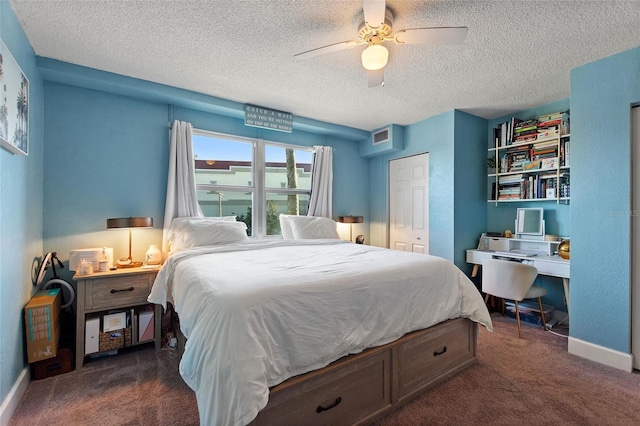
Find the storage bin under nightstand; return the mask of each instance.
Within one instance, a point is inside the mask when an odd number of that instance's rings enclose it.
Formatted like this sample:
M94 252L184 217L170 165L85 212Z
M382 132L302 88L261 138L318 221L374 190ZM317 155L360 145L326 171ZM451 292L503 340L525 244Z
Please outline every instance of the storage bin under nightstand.
M85 330L88 314L97 313L106 313L111 310L124 310L143 305L149 305L147 298L158 271L158 268L128 268L111 271L100 272L85 276L77 275L73 277L77 282L76 350L76 369L82 368L85 355ZM161 305L155 305L154 310L155 321L154 326L154 340L156 350L160 350L161 342L161 319L162 309ZM138 343L148 343L148 341Z

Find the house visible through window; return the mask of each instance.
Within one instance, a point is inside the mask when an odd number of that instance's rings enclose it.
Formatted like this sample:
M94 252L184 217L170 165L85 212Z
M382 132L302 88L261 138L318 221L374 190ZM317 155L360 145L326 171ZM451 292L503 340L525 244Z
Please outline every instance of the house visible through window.
M235 215L238 220L247 223L249 235L258 237L280 235L279 214L307 215L311 184L312 149L303 147L224 135L193 129L193 147L198 201L205 216L213 217Z

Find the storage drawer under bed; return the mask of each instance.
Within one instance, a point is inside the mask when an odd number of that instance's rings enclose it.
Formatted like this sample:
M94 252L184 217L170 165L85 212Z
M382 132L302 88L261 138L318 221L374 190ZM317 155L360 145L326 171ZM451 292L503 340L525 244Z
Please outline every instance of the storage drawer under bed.
M344 366L320 373L309 379L298 381L296 376L273 390L268 404L252 425L285 425L302 424L306 426L319 425L350 425L374 415L391 406L390 385L390 350L385 350L366 356L356 358Z
M462 319L456 319L441 324L435 327L419 332L421 334L414 338L398 345L398 397L400 401L436 384L446 379L475 361L476 352L475 331L476 324Z

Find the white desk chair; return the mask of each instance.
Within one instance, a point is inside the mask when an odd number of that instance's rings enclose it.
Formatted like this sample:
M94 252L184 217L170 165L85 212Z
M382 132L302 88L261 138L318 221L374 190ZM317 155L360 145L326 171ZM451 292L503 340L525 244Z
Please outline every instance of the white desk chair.
M547 331L541 297L547 294L546 289L532 285L538 273L534 266L511 261L492 259L485 259L482 265L482 291L486 293L485 302L486 304L490 295L505 299L514 300L516 312L516 316L519 338L522 338L520 324L519 307L518 303L525 299L530 299L537 298L539 306L543 328Z

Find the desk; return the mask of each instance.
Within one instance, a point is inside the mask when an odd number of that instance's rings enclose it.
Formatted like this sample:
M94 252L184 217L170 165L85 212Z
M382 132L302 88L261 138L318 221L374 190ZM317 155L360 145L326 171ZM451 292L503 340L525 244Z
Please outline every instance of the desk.
M471 276L476 277L480 266L485 259L498 258L508 258L522 261L522 263L531 264L537 268L538 274L562 278L564 291L565 302L567 306L567 310L569 310L569 290L570 268L570 261L557 256L542 255L532 256L529 257L525 255L514 253L498 252L494 250L489 250L471 249L466 251L466 262L474 265Z

